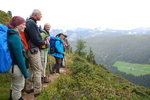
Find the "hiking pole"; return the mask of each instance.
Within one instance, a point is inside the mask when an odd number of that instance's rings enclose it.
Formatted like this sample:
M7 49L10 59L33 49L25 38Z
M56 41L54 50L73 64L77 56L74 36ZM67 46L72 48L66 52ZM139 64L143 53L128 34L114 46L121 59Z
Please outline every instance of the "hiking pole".
M52 70L51 67L52 69L51 64L50 55L48 58L48 67L49 73L50 75Z

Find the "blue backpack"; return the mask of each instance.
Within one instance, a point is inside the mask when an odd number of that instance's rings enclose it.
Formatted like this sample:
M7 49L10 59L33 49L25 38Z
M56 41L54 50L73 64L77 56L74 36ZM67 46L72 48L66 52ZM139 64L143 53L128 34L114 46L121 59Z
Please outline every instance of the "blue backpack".
M7 32L8 28L4 25L0 24L0 73L4 73L9 72L10 69L12 65L12 61L10 53L8 46L7 37Z
M56 37L50 37L50 43L49 54L56 53L58 53L57 48L56 50L55 43L57 41L61 41Z

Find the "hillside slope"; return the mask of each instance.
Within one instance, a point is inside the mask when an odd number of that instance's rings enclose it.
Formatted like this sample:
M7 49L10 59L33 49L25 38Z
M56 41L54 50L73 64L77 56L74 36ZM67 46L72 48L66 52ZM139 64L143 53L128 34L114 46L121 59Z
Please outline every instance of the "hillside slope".
M150 46L149 42L150 36L149 34L144 34L146 35L135 35L117 36L100 37L88 38L90 39L85 39L87 48L88 51L90 47L91 48L95 55L96 61L99 64L103 64L108 66L112 66L116 61L125 61L131 63L146 64L150 64L150 55L149 50L150 52ZM74 51L76 46L76 41L72 41L71 44L73 48Z
M42 94L39 98L38 96L38 100L98 100L102 99L113 100L149 100L150 98L150 89L147 89L143 87L138 86L122 78L111 73L102 66L98 66L88 63L85 59L78 57L80 56L73 55L69 55L67 59L67 67L68 65L70 69L66 74L62 74L54 83L50 84L48 88L42 91L44 92Z
M6 24L8 22L11 17L10 15L9 15L5 12L1 10L0 11L0 24Z
M150 46L149 41L150 35L148 34L144 35L129 35L125 36L109 37L102 37L92 38L85 40L87 42L87 46L92 48L92 49L95 54L96 59L97 63L108 65L112 65L117 61L124 61L132 63L146 64L150 64L150 55L149 50L150 52Z

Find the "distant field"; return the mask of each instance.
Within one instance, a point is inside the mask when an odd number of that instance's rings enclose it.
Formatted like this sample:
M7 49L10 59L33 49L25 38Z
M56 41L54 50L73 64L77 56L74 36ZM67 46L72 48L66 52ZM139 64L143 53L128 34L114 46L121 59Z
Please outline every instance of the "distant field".
M130 63L119 61L118 61L114 64L113 65L115 68L116 66L118 70L122 72L125 72L127 74L131 74L135 76L146 75L150 74L150 65L142 64L136 64Z

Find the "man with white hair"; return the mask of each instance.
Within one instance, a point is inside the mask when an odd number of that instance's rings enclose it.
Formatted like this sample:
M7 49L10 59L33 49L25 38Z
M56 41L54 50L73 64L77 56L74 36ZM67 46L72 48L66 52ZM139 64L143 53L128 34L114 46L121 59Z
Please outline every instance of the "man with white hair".
M50 81L49 77L47 76L46 75L46 69L47 61L48 51L48 47L43 47L43 49L41 51L41 60L43 69L42 72L42 79L43 83L49 83ZM41 33L42 40L48 40L49 42L50 38L50 33L49 32L51 28L50 24L46 23L44 24L44 28Z
M41 75L42 67L40 54L40 50L43 45L47 45L48 42L43 40L42 39L40 35L40 32L37 25L37 21L40 21L42 17L41 11L40 11L37 9L35 9L32 13L30 18L26 21L26 28L25 30L29 46L28 54L29 64L30 65L29 68L29 72L31 76L30 77L26 82L26 91L27 93L31 93L34 92L34 95L35 97L39 95L41 91L42 86L41 81Z

